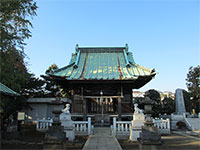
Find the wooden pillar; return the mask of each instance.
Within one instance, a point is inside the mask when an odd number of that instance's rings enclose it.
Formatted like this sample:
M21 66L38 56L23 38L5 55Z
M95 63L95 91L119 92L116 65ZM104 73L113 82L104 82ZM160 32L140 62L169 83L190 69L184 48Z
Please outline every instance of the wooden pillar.
M83 98L83 120L86 121L87 119L87 111L86 106L87 108L86 104L86 100L87 99Z
M118 120L121 121L121 96L118 96Z
M123 89L121 85L121 88L118 93L119 97L118 95L118 120L121 121L121 111L122 113L121 108L121 103L123 95Z
M133 102L133 92L131 88L130 93L130 100L131 112L133 112L134 105Z
M97 102L96 105L97 103L97 113L99 113L99 100L100 99L96 98Z
M75 106L74 95L71 95L71 113L74 113L75 111Z
M83 95L83 87L81 87L81 98L83 103L82 107L83 105L82 109L83 107L83 120L86 121L87 119L87 109L86 111L87 107L86 104L86 100Z

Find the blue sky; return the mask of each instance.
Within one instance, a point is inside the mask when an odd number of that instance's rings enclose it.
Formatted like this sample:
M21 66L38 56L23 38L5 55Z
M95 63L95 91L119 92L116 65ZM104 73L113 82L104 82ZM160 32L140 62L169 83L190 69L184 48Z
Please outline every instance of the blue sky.
M66 66L70 59L71 55L75 50L75 45L84 46L124 46L127 42L129 46L129 51L133 52L135 61L139 65L149 68L155 68L158 73L154 79L139 90L145 91L151 88L162 91L170 91L174 92L176 88L180 88L187 89L185 79L190 66L197 66L200 62L200 1L196 0L121 0L53 0L38 0L37 3L38 6L37 15L32 21L34 27L32 30L32 38L26 40L27 44L25 51L28 56L29 70L37 76L43 75L49 66L54 63L61 67Z

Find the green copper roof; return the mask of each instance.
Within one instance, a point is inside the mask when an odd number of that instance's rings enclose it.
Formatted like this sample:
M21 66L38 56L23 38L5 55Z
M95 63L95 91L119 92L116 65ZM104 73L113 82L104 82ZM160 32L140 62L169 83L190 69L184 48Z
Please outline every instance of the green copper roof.
M19 94L6 86L4 84L0 83L0 92L10 95L14 95L18 96L21 94Z
M140 76L155 76L155 71L140 66L136 64L133 58L133 54L130 52L128 52L128 47L126 44L126 47L80 47L76 46L76 53L72 54L72 56L69 64L65 67L59 69L48 75L53 76L63 77L69 80L129 80L136 79Z

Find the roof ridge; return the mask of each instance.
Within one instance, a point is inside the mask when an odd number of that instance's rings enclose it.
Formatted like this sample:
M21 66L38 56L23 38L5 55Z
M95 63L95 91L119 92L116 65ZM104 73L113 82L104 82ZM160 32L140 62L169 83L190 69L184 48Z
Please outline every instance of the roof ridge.
M106 49L104 48L109 49L125 49L127 47L100 47L94 46L96 47L78 47L78 49Z
M89 50L93 49L94 51L94 49L98 50L103 49L105 52L105 48L106 49L112 50L110 49L115 50L120 50L118 49L124 50L125 49L128 53L128 44L124 44L126 45L123 47L114 47L110 46L106 47L102 46L103 47L99 46L100 47L96 46L92 47L93 46L86 47L88 46L84 47L79 47L79 46L77 43L75 48L76 50L76 52L80 50L87 50L85 49Z

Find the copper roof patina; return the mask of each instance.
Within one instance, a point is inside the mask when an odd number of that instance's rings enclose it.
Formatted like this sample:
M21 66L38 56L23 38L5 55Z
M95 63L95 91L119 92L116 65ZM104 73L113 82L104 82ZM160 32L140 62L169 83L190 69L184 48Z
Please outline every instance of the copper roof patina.
M6 86L4 84L0 83L0 93L3 93L7 95L19 96L21 94L19 94Z
M67 80L134 80L140 77L154 77L156 73L154 69L148 69L138 65L134 61L132 52L128 52L128 44L124 47L78 47L78 44L76 47L76 52L72 54L71 61L70 59L69 65L66 66L62 68L56 70L52 73L47 74L53 77L61 77L66 79Z

